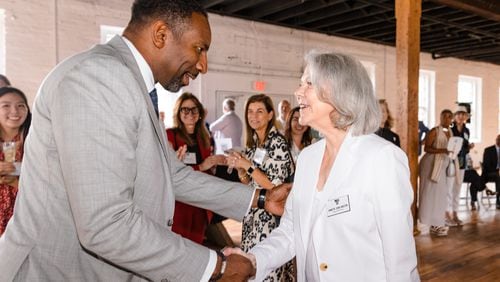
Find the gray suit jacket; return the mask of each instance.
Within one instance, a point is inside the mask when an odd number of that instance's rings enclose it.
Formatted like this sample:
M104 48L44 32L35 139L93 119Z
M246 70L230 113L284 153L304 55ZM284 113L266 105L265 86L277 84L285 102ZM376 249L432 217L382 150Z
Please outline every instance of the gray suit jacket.
M253 191L246 186L228 182L194 171L177 160L175 153L167 144L164 130L157 118L138 67L129 49L120 37L116 37L107 44L98 46L64 61L51 72L41 86L34 105L32 128L26 142L19 193L16 201L14 215L0 241L0 281L129 281L134 280L199 281L210 258L208 249L184 239L171 231L175 199L237 219L242 219L252 198Z

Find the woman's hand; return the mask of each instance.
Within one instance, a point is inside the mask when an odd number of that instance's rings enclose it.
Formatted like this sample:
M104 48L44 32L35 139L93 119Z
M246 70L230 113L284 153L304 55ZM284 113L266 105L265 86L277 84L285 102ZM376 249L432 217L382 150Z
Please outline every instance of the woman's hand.
M218 165L224 165L226 162L226 157L223 155L213 155L208 157L199 165L200 172L201 171L205 171L210 169Z
M13 163L11 162L5 162L1 161L0 164L0 175L3 176L13 173L16 169Z
M187 151L187 145L182 145L184 146L180 146L176 152L177 158L181 161L183 161L186 153Z
M226 157L227 165L246 171L251 167L251 162L240 154L241 153L236 152L232 152Z

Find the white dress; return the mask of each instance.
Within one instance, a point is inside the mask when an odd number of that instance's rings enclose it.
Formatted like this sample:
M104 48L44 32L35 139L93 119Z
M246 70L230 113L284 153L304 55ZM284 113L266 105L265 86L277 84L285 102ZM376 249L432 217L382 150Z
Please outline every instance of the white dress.
M447 206L447 194L453 183L455 177L447 177L446 173L446 169L449 163L449 157L443 154L434 154L425 153L420 162L419 167L419 175L420 179L419 192L419 218L421 223L431 226L445 226L445 214ZM433 145L436 148L446 148L447 140L446 134L444 132L441 126L437 127L438 132L437 137ZM432 181L431 177L433 170L439 172ZM438 161L437 158L442 158L442 161ZM440 166L435 168L434 166ZM443 157L438 157L440 155Z

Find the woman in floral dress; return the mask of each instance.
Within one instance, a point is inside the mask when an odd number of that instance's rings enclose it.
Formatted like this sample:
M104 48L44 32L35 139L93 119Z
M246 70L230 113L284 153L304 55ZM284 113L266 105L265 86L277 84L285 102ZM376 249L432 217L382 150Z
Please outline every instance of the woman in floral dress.
M15 200L18 189L19 171L20 165L23 155L23 149L24 141L28 132L31 121L31 114L28 106L27 99L23 92L18 89L11 87L2 87L0 90L0 142L15 141L15 154L14 158L6 161L4 151L0 152L0 237L4 232L7 224L13 213Z
M228 157L228 164L237 168L239 177L242 183L248 184L254 189L271 189L275 186L288 181L294 171L292 158L285 138L276 129L273 103L270 97L263 94L250 96L245 107L246 139L246 148L243 154L233 153ZM279 224L279 218L267 212L261 208L252 208L243 220L241 249L246 252L259 242L265 239ZM294 281L294 265L291 261L269 274L264 281Z

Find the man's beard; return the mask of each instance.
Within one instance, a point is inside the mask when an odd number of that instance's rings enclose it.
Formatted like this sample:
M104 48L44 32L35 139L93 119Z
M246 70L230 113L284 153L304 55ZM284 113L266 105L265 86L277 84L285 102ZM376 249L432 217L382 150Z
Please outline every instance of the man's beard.
M182 77L177 77L168 82L164 87L167 91L172 92L177 92L184 86L182 81Z

